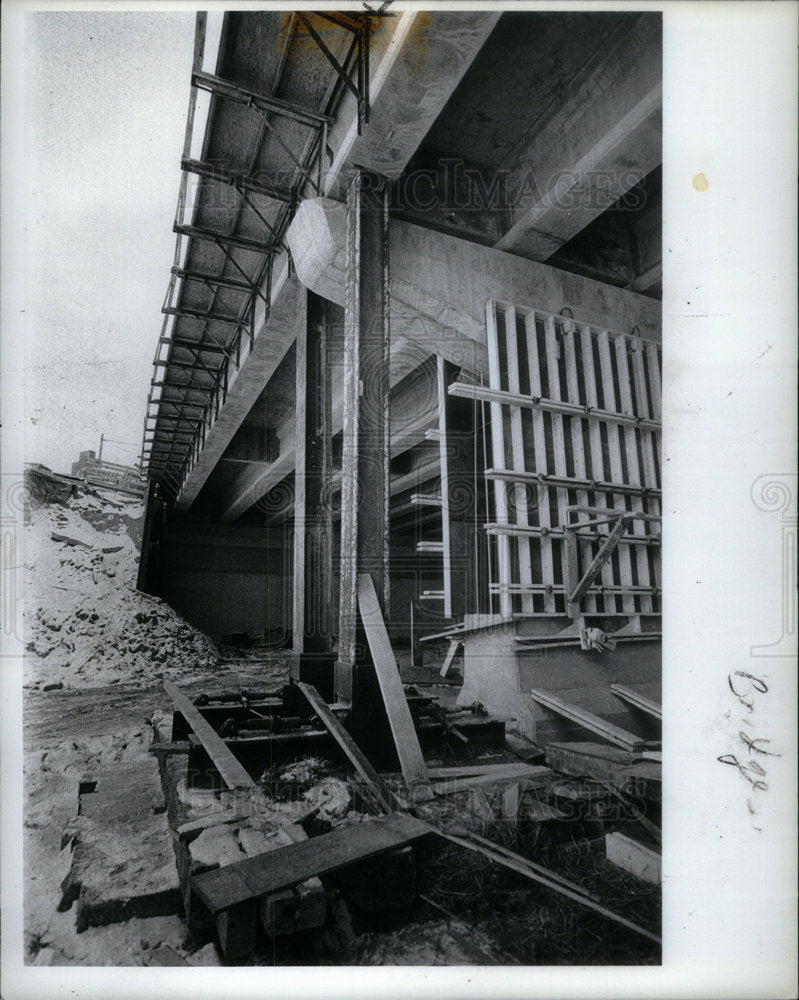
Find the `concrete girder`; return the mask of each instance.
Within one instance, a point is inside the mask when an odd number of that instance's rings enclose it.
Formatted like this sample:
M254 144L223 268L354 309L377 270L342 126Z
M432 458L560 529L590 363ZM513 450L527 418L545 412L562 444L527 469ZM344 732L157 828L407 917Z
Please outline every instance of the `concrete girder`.
M337 173L347 162L392 179L399 178L495 26L502 12L480 11L447 11L404 13L386 54L386 72L375 74L371 87L373 93L379 85L379 95L373 96L368 127L362 136L354 136L346 157L340 152L333 165L333 173ZM341 117L330 133L335 149L337 133L345 133ZM355 129L355 123L347 121L348 130ZM329 181L325 187L328 194L332 189Z
M436 354L478 373L486 368L485 306L488 300L495 299L556 313L568 305L577 321L627 332L636 324L645 338L661 341L660 304L644 296L492 248L395 219L390 224L390 286L392 335L427 346L427 354ZM346 250L346 206L326 198L313 198L301 203L286 237L300 282L324 297L343 305Z
M565 98L522 144L513 164L509 164L508 188L512 203L512 225L495 247L544 262L662 162L662 66L659 17L642 12L630 30L625 21L585 68Z

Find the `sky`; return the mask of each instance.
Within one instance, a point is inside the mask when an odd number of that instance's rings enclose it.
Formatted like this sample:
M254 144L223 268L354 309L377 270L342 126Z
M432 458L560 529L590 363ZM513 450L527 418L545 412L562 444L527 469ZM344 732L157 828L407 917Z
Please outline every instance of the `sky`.
M180 178L180 161L189 97L195 13L39 12L25 16L25 101L26 225L24 403L26 461L42 462L57 471L67 471L81 450L98 449L101 434L106 436L103 458L132 464L140 453L144 412L175 241L172 230Z

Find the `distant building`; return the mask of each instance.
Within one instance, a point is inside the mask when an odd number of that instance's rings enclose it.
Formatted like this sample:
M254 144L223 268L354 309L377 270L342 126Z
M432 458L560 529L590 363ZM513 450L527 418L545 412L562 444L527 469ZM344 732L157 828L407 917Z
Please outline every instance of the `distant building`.
M99 458L93 450L81 451L78 461L72 463L72 475L93 485L113 487L143 494L144 487L139 468L105 461Z

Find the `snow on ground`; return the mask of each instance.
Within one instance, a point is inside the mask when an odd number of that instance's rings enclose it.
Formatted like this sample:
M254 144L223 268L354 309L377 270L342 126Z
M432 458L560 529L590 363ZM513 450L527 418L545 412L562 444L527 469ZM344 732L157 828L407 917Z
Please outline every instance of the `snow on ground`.
M114 500L85 491L63 503L30 504L24 532L25 594L26 686L35 688L57 683L67 687L88 687L169 677L176 679L208 669L217 659L209 641L161 600L135 591L143 502L117 493Z

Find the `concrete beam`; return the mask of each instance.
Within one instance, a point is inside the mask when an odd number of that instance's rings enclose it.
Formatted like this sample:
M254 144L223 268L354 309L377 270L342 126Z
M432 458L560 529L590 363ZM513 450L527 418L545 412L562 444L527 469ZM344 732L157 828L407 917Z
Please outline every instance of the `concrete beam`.
M229 379L227 400L218 417L207 432L203 450L186 478L175 506L177 510L187 510L194 501L283 357L295 339L295 323L296 281L288 279L288 270L284 262L283 268L278 268L278 277L275 283L269 322L269 336L257 336L249 353L243 350L239 368L231 365ZM255 326L263 333L265 309L260 302Z
M479 373L486 370L485 304L490 298L557 313L568 305L577 321L624 332L638 324L643 337L659 341L661 336L660 304L646 297L546 265L399 220L390 221L390 300L392 333L426 348L426 354L439 354L454 363ZM344 205L323 197L302 202L286 235L299 280L319 294L343 305L346 252L346 213Z
M655 168L662 161L662 59L659 15L641 13L632 23L624 17L543 125L536 123L534 132L521 146L508 178L513 224L496 245L498 249L512 251L543 262Z
M369 123L362 136L354 138L347 160L391 179L399 177L425 137L501 16L499 11L437 11L433 16L428 11L411 14L407 24L398 24L389 55L394 55L389 70L381 84L378 96L372 102Z

